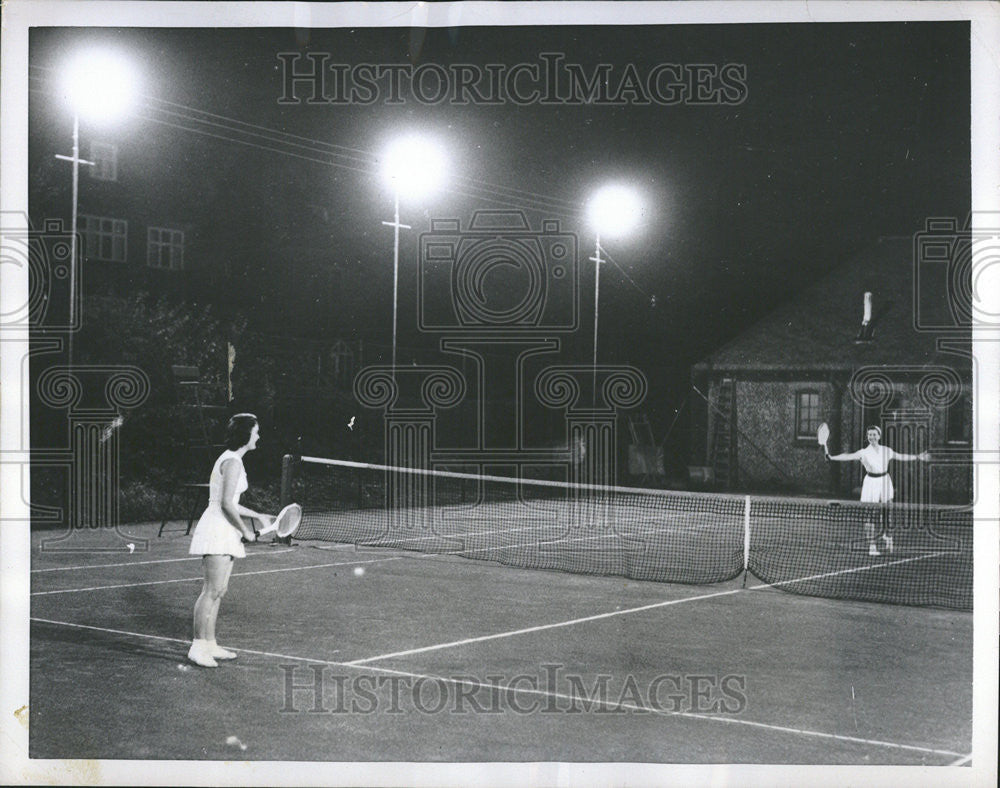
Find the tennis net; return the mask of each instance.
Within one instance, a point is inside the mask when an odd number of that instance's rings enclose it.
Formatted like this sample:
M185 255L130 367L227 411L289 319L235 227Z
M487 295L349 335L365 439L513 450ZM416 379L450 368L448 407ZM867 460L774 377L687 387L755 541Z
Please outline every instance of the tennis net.
M304 456L286 464L285 488L303 507L303 520L295 538L447 554L517 566L680 583L715 583L750 573L767 586L815 596L964 609L972 608L972 512L970 507L901 504L884 507L850 501L736 495L579 484L560 479L519 478L511 476L464 472L455 468L413 469ZM878 555L871 554L872 532Z

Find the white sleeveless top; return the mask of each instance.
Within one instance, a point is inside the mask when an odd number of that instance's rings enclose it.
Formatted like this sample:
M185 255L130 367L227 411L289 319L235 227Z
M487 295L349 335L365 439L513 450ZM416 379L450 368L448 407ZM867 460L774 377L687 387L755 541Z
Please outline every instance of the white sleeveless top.
M870 474L882 474L887 471L889 462L895 456L895 452L891 448L881 445L876 448L870 445L860 451L860 460L866 472Z
M248 487L248 479L240 456L234 451L226 450L216 460L211 474L209 486L209 505L221 506L223 489L223 478L222 465L226 460L235 459L239 464L239 477L233 503L238 503L241 495Z

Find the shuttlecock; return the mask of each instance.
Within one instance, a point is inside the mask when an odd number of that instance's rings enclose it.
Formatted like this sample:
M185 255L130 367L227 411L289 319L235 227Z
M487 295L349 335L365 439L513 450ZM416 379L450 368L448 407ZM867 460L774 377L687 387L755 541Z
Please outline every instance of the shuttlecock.
M364 568L359 566L360 567L355 567L353 571L355 576L359 577L364 575L365 574L365 570Z

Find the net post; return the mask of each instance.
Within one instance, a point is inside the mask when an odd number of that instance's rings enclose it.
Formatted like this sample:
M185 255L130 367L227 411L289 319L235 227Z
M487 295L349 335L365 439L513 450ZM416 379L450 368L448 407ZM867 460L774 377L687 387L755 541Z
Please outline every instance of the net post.
M747 578L749 567L750 545L750 524L751 502L751 497L747 494L744 501L744 541L743 564L743 588L746 588Z
M286 454L282 459L281 479L280 488L280 499L279 506L283 508L292 502L292 486L293 480L295 459L294 455Z
M279 508L283 508L293 502L292 495L295 465L300 455L285 454L282 459ZM291 545L292 536L282 537L275 536L273 541Z

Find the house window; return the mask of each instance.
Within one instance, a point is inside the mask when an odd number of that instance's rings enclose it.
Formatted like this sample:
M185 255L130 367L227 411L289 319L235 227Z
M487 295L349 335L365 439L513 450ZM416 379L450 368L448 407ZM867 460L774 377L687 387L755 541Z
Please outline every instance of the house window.
M972 405L970 396L966 394L959 397L957 401L949 406L946 415L946 439L948 444L971 445L972 441Z
M79 230L83 237L87 259L117 262L125 262L127 249L126 243L127 235L127 224L126 220L86 215L79 215Z
M802 391L797 393L796 406L796 438L814 438L821 423L820 396L817 391Z
M334 386L341 388L349 388L353 379L353 352L350 346L342 340L338 339L330 350L329 354L332 367L332 374Z
M147 264L151 267L172 270L181 270L183 266L184 235L182 231L158 227L149 227L147 238Z
M91 142L90 159L94 164L88 168L92 179L106 181L117 181L117 146L100 142Z

